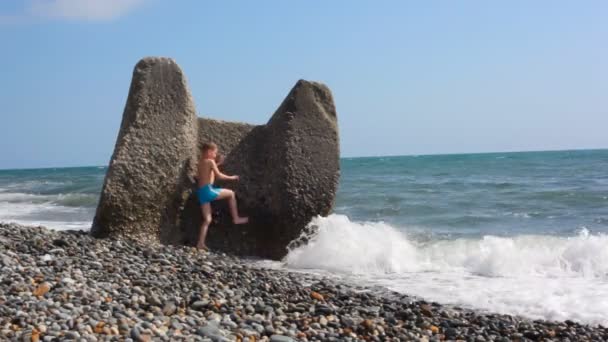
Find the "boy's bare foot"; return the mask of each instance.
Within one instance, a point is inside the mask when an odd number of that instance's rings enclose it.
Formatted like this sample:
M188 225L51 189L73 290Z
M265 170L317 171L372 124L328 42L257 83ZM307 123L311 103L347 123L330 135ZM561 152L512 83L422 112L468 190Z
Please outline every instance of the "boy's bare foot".
M198 243L200 244L197 244L196 248L200 250L209 251L208 247L206 245L202 244Z
M248 217L239 217L233 220L234 225L235 224L243 224L248 223L249 219Z

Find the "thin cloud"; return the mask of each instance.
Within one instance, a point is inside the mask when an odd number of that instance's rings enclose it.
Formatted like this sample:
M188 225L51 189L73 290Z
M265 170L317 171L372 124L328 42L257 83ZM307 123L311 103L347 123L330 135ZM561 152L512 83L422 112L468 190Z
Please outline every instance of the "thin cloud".
M30 0L26 2L22 13L12 14L0 14L0 23L18 23L23 22L37 18L42 18L62 20L97 21L109 21L120 17L142 5L147 0Z

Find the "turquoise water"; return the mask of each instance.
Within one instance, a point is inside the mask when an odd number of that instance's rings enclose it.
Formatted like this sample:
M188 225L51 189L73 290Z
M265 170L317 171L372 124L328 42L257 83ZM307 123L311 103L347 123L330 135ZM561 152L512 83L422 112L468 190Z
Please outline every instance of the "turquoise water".
M342 176L335 211L358 221L381 220L396 226L418 227L422 233L430 233L446 237L492 234L497 235L509 235L525 233L546 234L570 234L584 227L592 231L608 232L608 150L583 151L503 153L344 159L342 163Z
M503 313L555 320L570 319L592 324L608 324L608 150L442 155L367 158L349 158L341 160L341 178L334 214L324 218L315 218L311 223L319 228L307 245L291 250L282 262L261 261L262 266L322 274L365 285L377 285L430 300ZM101 167L25 170L0 170L0 221L43 225L57 229L88 229L92 220L106 170Z
M411 231L418 231L421 238L444 238L490 234L502 236L525 233L567 235L584 228L594 232L608 232L608 150L438 155L366 158L347 158L341 160L341 180L334 213L346 215L354 221L382 221L395 226L408 226ZM61 230L62 224L85 228L92 219L105 174L106 167L79 167L24 170L0 170L0 220L28 223L43 222Z
M76 168L55 168L16 170L0 170L0 222L14 222L26 224L44 225L56 229L89 229L93 218L106 171L106 167L78 167Z

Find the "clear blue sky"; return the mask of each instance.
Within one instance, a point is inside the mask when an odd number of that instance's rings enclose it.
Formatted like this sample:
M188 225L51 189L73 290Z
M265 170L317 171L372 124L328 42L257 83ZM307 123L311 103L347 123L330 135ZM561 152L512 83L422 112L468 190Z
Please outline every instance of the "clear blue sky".
M186 73L200 115L260 124L266 121L299 78L325 82L333 92L339 115L342 156L358 156L589 148L608 148L608 1L221 1L101 0L5 0L0 3L1 80L0 103L0 168L21 168L59 166L106 165L112 153L130 83L133 66L142 56L172 56Z

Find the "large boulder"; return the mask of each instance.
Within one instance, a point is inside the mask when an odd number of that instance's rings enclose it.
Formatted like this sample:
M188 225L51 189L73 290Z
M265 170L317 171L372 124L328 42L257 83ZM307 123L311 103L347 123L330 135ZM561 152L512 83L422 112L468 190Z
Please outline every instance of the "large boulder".
M115 151L109 168L92 231L95 236L124 236L166 243L195 245L199 232L201 215L196 196L195 168L202 142L214 141L227 159L222 167L224 173L240 175L240 182L218 182L220 186L235 189L241 214L250 216L250 223L243 225L232 225L226 201L212 202L214 220L210 227L207 239L209 247L233 254L279 259L287 253L286 245L298 236L315 215L328 215L333 205L339 177L339 145L336 112L331 93L324 84L299 80L266 125L253 125L195 117L192 101L182 73L173 61L166 59L143 59L136 67Z
M283 257L287 253L286 246L297 237L314 216L329 214L333 205L339 177L339 150L336 112L331 93L327 87L319 83L299 80L266 125L254 127L235 147L228 152L224 168L226 173L241 175L239 183L223 182L219 184L236 190L240 212L250 216L250 225L236 226L231 223L227 203L214 203L216 222L211 228L208 238L209 247L244 255L253 255L276 259Z
M152 242L166 239L179 223L177 219L188 198L190 177L194 171L193 163L196 153L196 144L198 132L195 107L184 74L172 58L144 58L135 67L127 101L114 151L108 168L91 232L96 237L123 237Z

